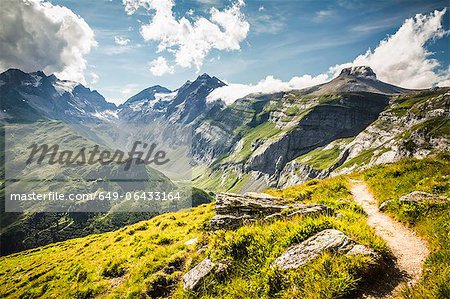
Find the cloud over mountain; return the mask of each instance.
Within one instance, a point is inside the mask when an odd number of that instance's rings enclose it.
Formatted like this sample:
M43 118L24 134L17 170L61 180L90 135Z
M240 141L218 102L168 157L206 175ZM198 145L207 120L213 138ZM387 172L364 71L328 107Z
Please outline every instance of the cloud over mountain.
M198 70L202 65L205 58L211 50L240 50L240 44L247 36L250 26L240 8L245 5L244 0L238 0L223 10L212 7L209 11L209 18L192 15L189 19L185 17L178 18L174 15L173 8L175 4L173 0L123 0L126 12L133 15L140 6L153 13L148 24L141 25L140 32L145 41L158 41L158 53L166 51L174 55L176 65L183 68L196 67ZM162 75L161 68L152 68L154 75ZM162 61L161 56L151 63L155 65L160 65ZM166 67L166 72L170 71L172 67Z
M366 65L371 67L376 73L380 80L396 85L407 88L427 88L435 84L439 84L446 80L450 79L448 70L437 70L440 66L438 60L432 58L433 53L429 52L426 47L426 43L440 38L449 33L444 30L442 26L442 21L447 9L440 11L435 11L427 15L419 14L412 18L407 19L395 34L381 41L375 50L369 50L364 54L357 57L353 62L336 66L330 69L330 70L337 74L342 68L354 65Z
M429 52L426 46L428 42L438 39L449 33L443 29L442 24L446 9L428 14L418 14L414 17L406 19L396 33L382 40L374 51L369 49L366 53L358 56L351 62L340 64L329 68L327 72L317 76L305 75L298 77L294 77L287 82L268 76L255 85L231 84L214 90L207 98L211 101L221 99L227 103L231 103L247 94L260 92L267 93L304 88L327 82L338 75L343 68L363 65L370 66L375 72L379 80L406 88L428 88L433 85L450 86L450 68L443 69L439 62L432 57L433 53Z
M55 73L59 78L72 80L85 83L84 71L86 67L86 61L84 57L96 44L93 31L85 21L66 7L54 5L48 2L35 0L2 0L0 7L1 18L0 23L0 72L12 67L28 71L43 70L47 73Z
M163 57L161 57L161 56L156 59L150 62L150 70L154 76L161 76L165 74L170 74L174 72L174 68L170 66L167 64L167 60Z

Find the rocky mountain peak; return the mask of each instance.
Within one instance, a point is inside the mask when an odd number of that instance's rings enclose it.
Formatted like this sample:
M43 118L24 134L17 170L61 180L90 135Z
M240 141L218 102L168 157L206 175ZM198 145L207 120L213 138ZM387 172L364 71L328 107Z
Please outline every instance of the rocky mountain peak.
M0 80L7 83L16 84L20 84L21 81L25 80L30 78L30 75L18 69L12 68L11 68L0 74Z
M210 74L205 73L201 74L203 75L198 76L196 80L210 80L216 78L213 76L208 75Z
M221 80L214 76L211 76L206 73L201 74L203 75L198 76L196 80L193 82L192 83L198 82L198 83L211 85L216 86L217 84L217 87L223 86L226 84L221 81Z
M171 93L171 90L159 85L155 85L145 89L133 96L128 99L120 107L128 106L131 104L144 100L154 100L156 95L159 94L166 94Z
M352 66L354 67L345 68L342 70L339 76L345 76L362 77L364 78L376 80L377 78L375 73L370 67L366 66Z
M368 92L380 94L402 94L410 92L406 89L380 81L373 70L367 66L352 66L354 67L345 68L341 71L340 75L329 82L306 89L305 92L310 94L319 96L334 93L332 94L344 92L346 93L351 92Z

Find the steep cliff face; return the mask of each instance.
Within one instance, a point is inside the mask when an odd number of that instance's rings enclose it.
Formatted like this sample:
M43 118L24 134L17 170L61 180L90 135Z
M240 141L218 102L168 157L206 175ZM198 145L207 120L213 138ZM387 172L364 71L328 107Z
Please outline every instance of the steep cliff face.
M207 119L194 131L193 156L196 163L209 165L210 172L204 179L208 180L213 176L218 176L215 180L221 190L229 188L241 188L244 184L255 188L255 184L261 187L284 185L288 181L297 182L301 178L305 178L330 175L331 169L315 169L295 159L312 151L322 148L339 139L355 137L378 118L379 114L389 105L390 96L383 91L399 94L407 91L399 89L386 90L390 85L378 81L370 68L344 70L339 77L326 84L304 90L265 95L251 95L239 100ZM300 178L292 179L293 175Z
M279 137L277 141L264 143L252 156L248 164L248 169L274 175L279 175L286 163L299 156L317 148L325 145L337 139L351 137L356 135L377 118L379 114L388 103L387 97L379 95L362 93L360 94L344 94L338 99L329 101L324 104L320 104L309 111L298 123L293 129ZM276 161L275 165L272 161Z
M211 109L206 116L204 120L197 125L194 130L192 152L195 163L204 163L209 164L218 159L237 151L239 147L239 142L251 129L255 128L269 120L270 111L266 109L270 104L271 100L276 100L280 95L277 94L273 95L266 95L258 97L254 97L250 96L237 101L232 105L223 108L216 103L216 109Z
M366 67L343 69L340 76L325 84L302 90L268 95L250 95L217 112L198 126L194 132L193 156L196 163L208 166L206 172L196 178L196 183L211 189L238 191L252 191L270 186L285 187L300 183L312 178L321 178L360 169L375 164L393 162L405 157L422 157L449 149L449 127L448 89L418 91L408 90L379 81L373 71Z
M343 173L377 164L393 162L406 157L422 158L431 154L450 150L450 87L431 91L423 91L410 96L399 97L393 100L391 106L380 115L379 119L357 136L345 149L348 154L347 160L334 173Z
M318 151L309 153L309 159L299 159L289 162L281 174L277 186L288 186L300 183L312 178L320 178L360 170L378 164L391 163L407 157L421 158L441 152L450 151L450 88L439 89L423 91L404 96L400 96L392 98L389 106L379 116L375 121L352 139L341 143L334 151L332 162L322 168L314 163L318 160L327 161L327 152L336 144L332 143Z

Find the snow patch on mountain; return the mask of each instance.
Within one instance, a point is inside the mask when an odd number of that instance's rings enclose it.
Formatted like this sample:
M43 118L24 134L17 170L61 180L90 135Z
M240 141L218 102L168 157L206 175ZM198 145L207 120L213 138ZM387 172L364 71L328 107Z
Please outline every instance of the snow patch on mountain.
M67 92L68 93L72 93L75 87L79 85L79 83L73 81L63 80L56 80L53 84L53 85L55 89L58 93L60 95L62 95Z
M175 98L178 93L176 90L175 92L165 93L155 93L154 95L154 99L148 99L146 98L140 101L135 102L129 105L129 107L132 111L137 112L143 112L151 110L161 110L161 107L155 107L158 106L165 106L163 105L158 105L156 104L161 104L162 102L166 102L166 103L171 101Z
M178 93L178 91L173 91L175 92L167 93L155 93L154 96L156 101L165 101L165 102L173 100L177 95Z
M102 120L109 121L115 120L119 118L118 115L119 110L106 110L104 111L103 111L92 113L93 116L97 118Z
M148 99L144 99L144 100L134 103L130 105L129 106L129 107L132 111L137 112L141 111L145 108L146 108L149 101Z

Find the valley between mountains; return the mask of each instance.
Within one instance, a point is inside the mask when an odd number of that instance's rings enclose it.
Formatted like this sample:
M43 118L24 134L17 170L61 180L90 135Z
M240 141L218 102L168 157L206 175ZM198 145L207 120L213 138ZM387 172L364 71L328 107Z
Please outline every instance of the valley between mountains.
M31 138L42 142L50 140L67 148L91 147L97 144L106 149L126 150L134 140L151 140L174 150L170 167L164 170L142 165L132 174L133 178L143 177L152 182L138 187L191 193L192 205L163 205L158 213L119 213L120 205L104 205L102 212L74 213L70 205L57 212L2 213L1 226L0 293L3 298L450 298L450 88L409 90L379 81L371 68L362 66L345 69L330 82L300 90L291 90L270 94L250 94L230 104L210 98L211 91L227 85L218 78L204 74L173 91L158 85L143 90L118 107L108 102L98 93L75 82L62 80L42 72L26 73L14 68L0 74L0 90L3 152L1 158L5 165L21 165L23 157L14 154L21 142L8 143L8 133L17 132L24 123L36 133ZM54 178L64 175L95 179L89 185L90 190L109 188L124 191L127 187L119 182L96 179L122 173L122 169L84 165L74 173L64 167L28 168L30 172ZM77 191L79 179L64 185L64 191ZM36 185L41 190L59 189L46 181ZM4 209L6 182L3 178L1 194Z

